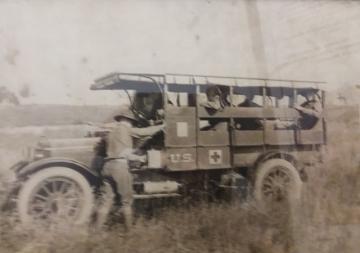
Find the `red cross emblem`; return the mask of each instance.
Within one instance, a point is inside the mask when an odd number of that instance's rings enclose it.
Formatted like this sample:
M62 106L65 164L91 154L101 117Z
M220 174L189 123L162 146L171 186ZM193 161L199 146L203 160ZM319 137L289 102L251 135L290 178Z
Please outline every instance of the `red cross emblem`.
M222 164L222 150L209 150L209 164L215 165L218 164Z

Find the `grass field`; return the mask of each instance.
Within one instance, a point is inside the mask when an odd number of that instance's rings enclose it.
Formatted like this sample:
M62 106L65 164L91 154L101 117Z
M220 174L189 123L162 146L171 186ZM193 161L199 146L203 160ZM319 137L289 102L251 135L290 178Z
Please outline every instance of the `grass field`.
M360 148L360 139L356 110L346 114L336 111L329 119L328 126L330 139L324 164L308 168L309 180L305 185L303 197L300 208L291 215L280 215L281 211L266 213L254 204L223 203L188 205L161 210L151 219L139 218L133 230L128 233L124 233L121 226L116 226L101 231L97 230L63 228L49 233L38 230L24 230L10 217L0 216L0 253L14 252L31 253L51 252L52 253L69 252L89 253L94 252L142 252L241 252L248 253L272 252L276 253L289 252L332 253L338 252L357 253L360 246L360 162L358 152ZM21 157L21 147L32 144L42 135L54 136L63 135L79 136L86 132L85 126L64 126L62 127L28 127L16 129L4 128L0 130L0 181L8 176L7 168ZM1 200L6 192L4 184L0 184Z

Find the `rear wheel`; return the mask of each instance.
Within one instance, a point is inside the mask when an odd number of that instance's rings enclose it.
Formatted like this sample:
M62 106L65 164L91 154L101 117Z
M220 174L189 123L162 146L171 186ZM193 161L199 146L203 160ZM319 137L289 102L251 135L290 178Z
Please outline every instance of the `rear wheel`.
M285 160L281 159L273 159L266 161L260 165L256 172L254 186L254 196L257 202L261 205L269 206L270 205L279 205L288 204L292 205L298 203L301 197L302 183L300 176L298 172L294 166L289 162Z
M19 192L17 205L20 219L24 224L52 223L57 222L80 225L89 222L93 211L94 199L93 190L89 183L83 175L78 172L66 167L50 167L32 174L27 181L24 182Z

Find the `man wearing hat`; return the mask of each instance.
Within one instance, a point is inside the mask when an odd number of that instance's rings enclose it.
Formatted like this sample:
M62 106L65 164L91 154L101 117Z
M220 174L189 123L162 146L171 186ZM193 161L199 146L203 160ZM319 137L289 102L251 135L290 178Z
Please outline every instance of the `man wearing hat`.
M200 105L206 108L212 112L213 113L217 112L218 111L222 111L225 107L230 105L230 104L227 100L228 90L224 90L226 89L217 85L210 85L206 90L207 101L200 103Z
M304 130L308 130L313 128L321 117L323 112L322 103L320 98L315 89L309 91L299 92L299 95L303 96L306 101L301 104L293 106L299 112L300 116L297 123L293 122L287 121L276 120L272 122L266 121L276 129L292 129L298 127Z
M322 104L319 95L315 92L317 91L311 91L309 92L303 92L301 95L305 97L306 101L300 105L297 105L293 108L296 109L300 114L299 125L301 129L311 129L315 126L322 114L323 109L322 108Z
M151 136L160 131L164 128L164 124L140 128L134 126L137 121L133 113L129 110L124 110L113 118L117 121L107 137L106 144L106 161L103 170L104 175L112 177L116 184L116 191L121 197L122 206L121 210L125 220L125 225L128 230L131 226L132 222L133 186L132 181L132 176L129 170L128 161L137 161L143 163L147 160L145 155L138 155L134 154L134 148L133 143L134 139L147 137Z

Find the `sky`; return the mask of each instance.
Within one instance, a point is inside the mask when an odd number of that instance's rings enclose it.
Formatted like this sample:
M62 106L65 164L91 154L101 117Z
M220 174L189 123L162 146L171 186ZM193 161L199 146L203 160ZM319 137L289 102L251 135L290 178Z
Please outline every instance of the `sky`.
M0 83L9 87L13 90L21 89L23 85L30 85L38 102L51 102L55 103L78 102L90 103L94 100L101 101L97 93L95 97L86 90L95 78L114 71L160 73L172 72L187 73L219 74L226 75L251 72L251 64L247 61L242 62L238 59L251 58L250 53L243 49L248 41L240 32L247 23L238 2L220 1L214 2L185 0L181 2L173 0L167 1L75 1L46 1L0 1L0 29L1 51L0 66L1 72Z
M258 3L264 42L269 68L269 75L288 76L292 76L297 79L303 76L326 81L331 85L358 84L360 79L360 73L358 69L360 61L360 1L349 1L345 0L341 1L332 0L312 1L288 1L284 0L268 1L263 0Z
M276 76L280 78L305 79L325 81L323 89L337 92L329 92L327 101L337 103L340 101L334 101L339 95L345 97L347 104L359 104L360 88L360 73L359 69L360 63L360 1L341 0L298 1L276 0L259 0L258 5L263 41L268 69L268 76Z
M309 79L329 81L331 86L357 83L360 77L356 67L360 62L360 56L357 44L360 39L359 29L360 25L359 5L334 3L336 1L319 1L324 4L308 4L315 1L257 1L255 13L243 0L166 0L110 0L106 1L84 0L73 1L67 0L56 1L38 0L0 0L0 86L5 86L17 93L25 86L30 87L31 97L23 99L23 103L70 104L111 104L120 102L119 95L112 92L97 92L89 91L89 87L94 79L111 72L180 73L297 79ZM339 24L334 29L333 19ZM338 10L337 16L333 11ZM256 20L261 23L258 27Z

